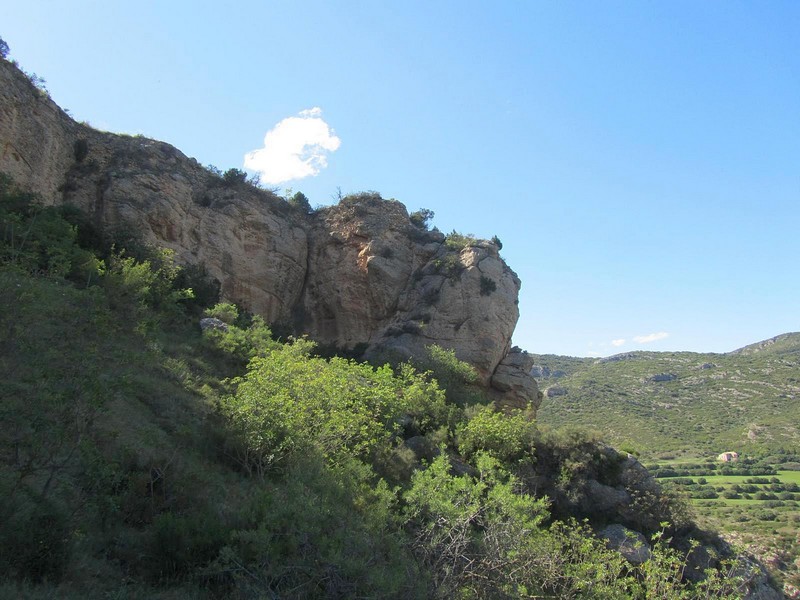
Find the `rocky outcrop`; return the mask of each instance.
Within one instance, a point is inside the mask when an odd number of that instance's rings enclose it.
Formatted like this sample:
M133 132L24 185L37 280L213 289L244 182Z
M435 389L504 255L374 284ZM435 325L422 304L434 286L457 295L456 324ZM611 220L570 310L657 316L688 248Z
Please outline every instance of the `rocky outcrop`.
M660 373L651 376L645 379L645 382L656 382L654 383L663 382L675 381L678 377L675 373Z
M39 194L46 204L69 203L85 210L100 231L134 229L144 242L172 249L181 264L202 265L210 276L219 281L223 298L238 303L275 325L281 325L323 343L345 348L365 345L370 353L391 352L401 356L416 356L432 343L454 350L457 357L475 366L482 384L513 406L538 406L540 395L523 352L509 352L511 335L518 319L517 299L521 281L500 257L495 243L468 238L447 240L441 233L426 231L412 224L405 206L373 194L356 195L310 214L295 208L271 192L213 173L169 144L141 137L109 134L75 122L10 63L0 60L0 171L10 174L19 185Z
M629 562L633 564L641 564L650 559L652 553L644 535L639 532L631 530L619 524L612 524L603 529L599 534L605 539L609 548L616 550Z
M532 371L534 360L531 355L517 347L513 347L496 368L491 382L492 388L501 392L506 405L512 408L523 408L532 407L536 410L542 402L543 394L539 390L532 375Z
M566 387L560 386L549 386L545 391L545 395L549 398L557 397L561 396L565 396L569 393Z

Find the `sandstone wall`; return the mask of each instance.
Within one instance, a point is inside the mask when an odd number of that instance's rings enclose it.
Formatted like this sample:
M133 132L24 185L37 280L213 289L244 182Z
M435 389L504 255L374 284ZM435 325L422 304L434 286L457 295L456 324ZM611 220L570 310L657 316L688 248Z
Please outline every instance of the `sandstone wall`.
M221 283L222 295L275 323L291 324L317 341L344 347L367 344L371 351L388 350L411 357L433 343L455 350L457 356L475 366L487 388L498 370L495 390L516 405L537 404L540 397L526 362L518 353L509 355L509 343L518 318L517 299L521 281L499 256L497 246L484 240L450 248L441 233L420 230L411 223L406 209L400 202L384 200L374 194L357 195L307 216L270 192L244 184L227 183L169 144L141 137L110 134L76 123L11 64L0 59L0 171L9 173L21 187L37 192L46 204L70 203L87 211L102 231L133 227L148 242L173 249L182 264L201 264Z

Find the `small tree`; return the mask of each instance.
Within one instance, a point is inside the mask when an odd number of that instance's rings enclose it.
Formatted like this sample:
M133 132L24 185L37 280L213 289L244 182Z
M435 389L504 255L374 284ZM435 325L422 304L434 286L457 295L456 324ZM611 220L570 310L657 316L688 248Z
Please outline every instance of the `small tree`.
M0 58L5 59L6 59L9 53L10 49L7 43L0 37Z
M426 230L428 229L429 222L434 218L434 211L424 208L411 213L409 217L412 224L421 229Z
M291 206L306 214L313 212L308 198L301 192L297 192L289 198L287 201Z
M226 184L232 185L244 183L247 181L247 176L246 172L236 168L233 168L226 170L222 177Z

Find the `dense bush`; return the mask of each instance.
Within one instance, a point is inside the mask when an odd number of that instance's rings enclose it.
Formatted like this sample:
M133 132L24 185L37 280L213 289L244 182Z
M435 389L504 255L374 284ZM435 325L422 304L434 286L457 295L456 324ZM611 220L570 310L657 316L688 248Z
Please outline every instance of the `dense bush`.
M303 193L298 191L286 201L294 208L304 214L308 214L312 212L312 208L309 199Z
M460 251L474 244L478 241L474 235L470 234L463 234L454 230L446 235L444 244L448 249L456 251Z
M328 460L337 461L344 453L365 459L388 449L391 437L398 429L400 415L414 413L421 420L443 411L443 397L422 377L405 370L400 378L387 366L376 368L337 357L327 360L310 356L313 345L305 340L295 340L292 344L280 346L264 356L254 358L245 377L234 380L237 392L223 399L220 407L230 422L232 435L230 453L248 474L262 476L273 470L282 469L289 458L313 451Z
M412 358L410 363L421 372L429 372L445 392L448 402L461 407L479 402L485 401L475 384L478 378L477 372L472 366L456 357L455 352L437 345L431 345L426 348L425 355Z
M537 432L536 427L530 416L519 410L506 414L496 411L492 405L479 406L467 412L468 421L458 426L456 436L459 452L465 456L470 457L481 451L504 463L511 464L523 458L532 460L534 455L534 440Z
M247 173L239 169L234 168L230 168L223 173L222 176L223 181L228 185L233 185L242 184L247 181Z

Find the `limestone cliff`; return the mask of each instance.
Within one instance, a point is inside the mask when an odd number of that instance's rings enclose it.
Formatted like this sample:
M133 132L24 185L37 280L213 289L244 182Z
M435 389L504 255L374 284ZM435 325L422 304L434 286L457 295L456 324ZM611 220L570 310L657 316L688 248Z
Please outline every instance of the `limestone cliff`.
M529 372L532 363L522 351L510 352L510 341L518 316L517 299L521 281L500 257L494 243L481 240L448 241L440 232L429 232L413 225L403 204L370 193L351 196L336 205L305 214L270 192L239 182L227 182L165 142L101 132L75 122L10 63L0 60L0 171L10 174L18 184L39 194L46 204L70 203L88 212L102 231L133 227L147 242L172 249L182 264L202 264L221 284L222 296L264 316L271 323L286 324L318 341L346 348L365 343L372 353L389 350L410 357L431 343L454 349L457 356L475 366L483 384L494 391L503 402L516 406L538 406L541 396Z

